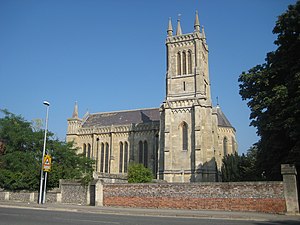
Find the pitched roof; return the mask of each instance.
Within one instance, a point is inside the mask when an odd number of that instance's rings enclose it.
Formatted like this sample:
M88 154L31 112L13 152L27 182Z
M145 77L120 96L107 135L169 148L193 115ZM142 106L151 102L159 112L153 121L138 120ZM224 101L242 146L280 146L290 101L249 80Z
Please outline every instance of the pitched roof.
M214 108L217 114L218 124L218 126L226 127L230 127L233 128L233 127L225 115L222 111L220 107L218 106L214 107Z
M91 127L95 126L98 127L103 126L120 125L144 123L155 122L159 122L160 118L159 108L154 108L150 109L142 109L123 111L109 112L90 114L87 117L84 121L82 127Z

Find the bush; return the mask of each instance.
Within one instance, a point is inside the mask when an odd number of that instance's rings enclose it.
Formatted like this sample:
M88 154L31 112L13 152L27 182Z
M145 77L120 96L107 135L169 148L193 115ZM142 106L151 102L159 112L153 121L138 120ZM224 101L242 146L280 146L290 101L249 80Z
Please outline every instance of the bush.
M129 165L128 170L128 183L148 183L152 181L153 177L153 175L150 169L144 167L144 165L140 164L133 163Z

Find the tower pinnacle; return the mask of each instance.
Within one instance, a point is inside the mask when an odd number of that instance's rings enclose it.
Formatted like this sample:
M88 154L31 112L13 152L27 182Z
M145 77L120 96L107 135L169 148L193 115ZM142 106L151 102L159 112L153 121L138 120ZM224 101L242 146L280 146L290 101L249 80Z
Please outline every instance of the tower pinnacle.
M78 105L76 100L75 104L74 109L72 116L72 118L78 118Z
M196 10L195 20L194 25L194 30L200 32L200 24L198 15L198 11Z
M204 30L204 26L202 24L202 33L203 39L206 39L205 31Z
M167 34L168 32L168 36L173 36L173 31L171 18L170 16L169 20Z
M176 35L182 35L182 32L180 22L180 18L181 14L178 15L177 26Z

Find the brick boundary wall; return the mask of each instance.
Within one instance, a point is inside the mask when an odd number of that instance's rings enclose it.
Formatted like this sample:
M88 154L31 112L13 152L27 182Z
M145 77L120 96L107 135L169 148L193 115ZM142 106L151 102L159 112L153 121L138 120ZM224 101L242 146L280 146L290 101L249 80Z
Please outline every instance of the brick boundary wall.
M59 188L47 192L47 198L46 202L72 204L103 206L136 207L153 208L166 208L183 209L206 210L246 211L273 213L285 213L293 215L299 215L299 202L297 182L297 170L293 164L283 164L281 170L283 177L283 182L243 182L221 183L163 183L137 184L105 183L102 179L95 180L88 186L83 186L79 180L60 180ZM9 192L4 190L0 190L0 201L12 201L37 202L38 193L22 191L18 192Z
M103 184L103 205L106 206L132 207L153 208L193 209L196 210L214 210L237 211L247 211L271 213L282 213L286 212L286 205L284 195L284 188L282 182L238 182L234 183L197 183L149 184Z

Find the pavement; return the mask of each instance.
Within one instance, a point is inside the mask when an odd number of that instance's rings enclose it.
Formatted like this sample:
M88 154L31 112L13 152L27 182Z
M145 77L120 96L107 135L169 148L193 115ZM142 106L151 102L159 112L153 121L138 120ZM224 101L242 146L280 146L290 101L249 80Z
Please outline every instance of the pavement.
M299 221L300 225L300 215L294 215L272 214L252 212L221 211L209 210L189 210L167 209L160 209L138 208L105 207L101 206L93 206L79 205L67 204L51 203L39 204L32 202L22 202L0 201L0 211L1 207L16 208L20 208L40 210L64 211L75 212L105 214L129 215L138 216L152 216L175 217L180 217L214 219L223 219L240 220L263 221Z

